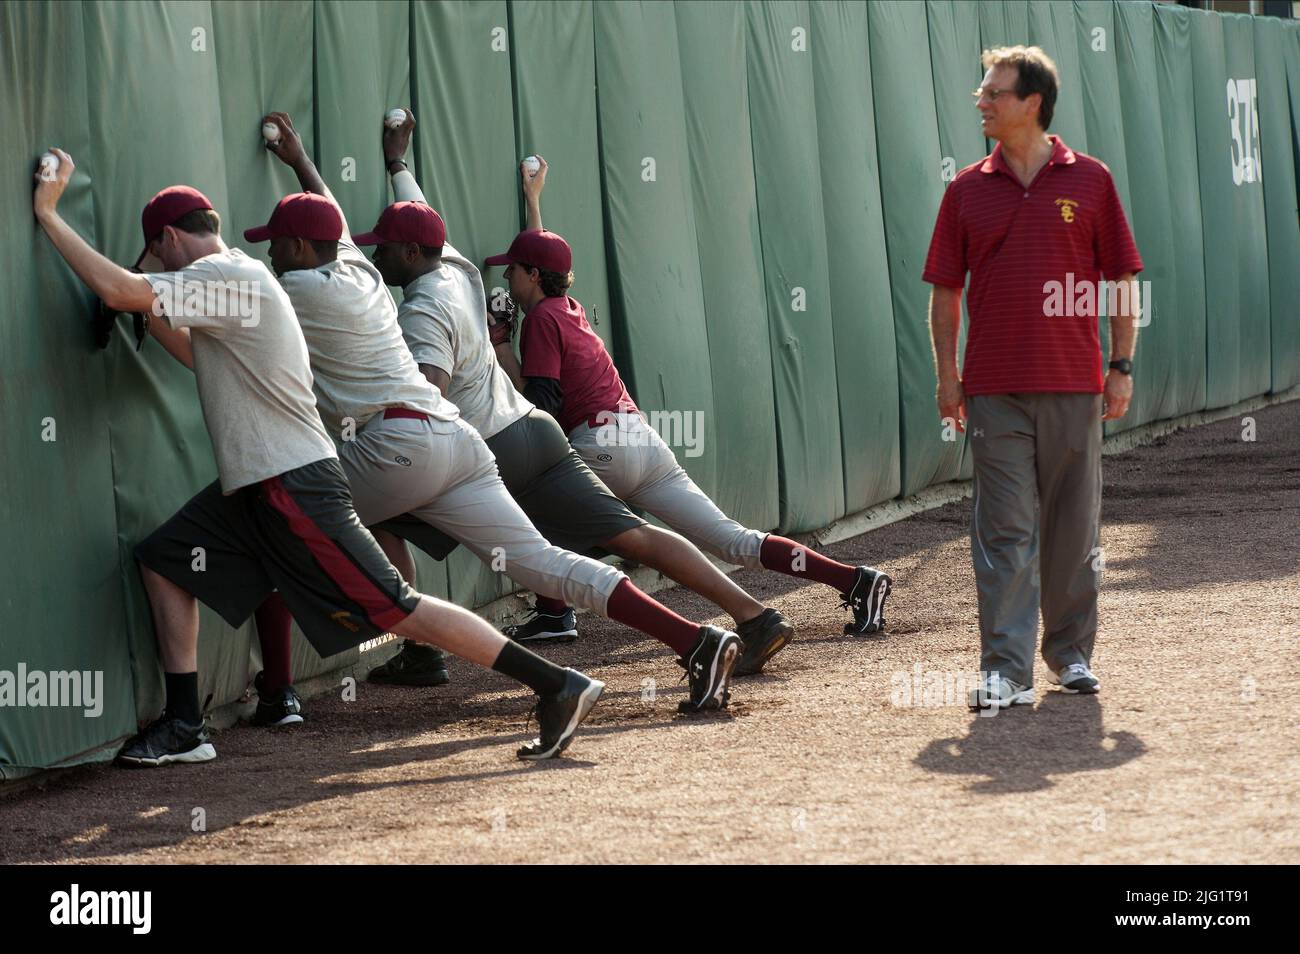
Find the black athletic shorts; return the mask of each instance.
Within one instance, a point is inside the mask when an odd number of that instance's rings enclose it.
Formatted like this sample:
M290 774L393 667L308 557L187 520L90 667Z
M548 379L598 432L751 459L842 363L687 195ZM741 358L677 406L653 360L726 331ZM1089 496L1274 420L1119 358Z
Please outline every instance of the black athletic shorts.
M322 657L332 655L390 631L417 607L420 595L405 582L355 515L349 489L338 459L323 459L224 496L217 481L205 488L136 548L136 559L208 605L233 626L241 625L273 590L279 591L302 631Z
M624 502L614 495L578 456L554 417L536 408L486 441L496 458L499 472L507 489L547 541L562 549L597 558L609 555L599 545L628 530L645 525L645 521L632 512ZM458 544L454 539L416 517L405 515L375 525L411 542L436 560L444 559Z

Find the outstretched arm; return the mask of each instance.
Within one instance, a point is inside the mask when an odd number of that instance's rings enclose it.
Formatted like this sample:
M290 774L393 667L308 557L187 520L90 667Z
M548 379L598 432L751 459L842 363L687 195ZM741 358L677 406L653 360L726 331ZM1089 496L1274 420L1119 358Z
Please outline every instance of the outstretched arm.
M50 150L61 161L53 177L35 173L36 187L33 200L35 217L55 247L80 279L110 308L126 312L149 311L153 306L155 295L147 277L130 271L118 265L95 250L58 214L57 204L75 168L72 157L58 148Z
M293 170L303 191L324 196L339 205L336 199L325 183L310 156L306 153L299 135L294 128L288 114L281 112L272 112L263 118L263 124L273 124L279 128L279 138L266 142L266 148ZM350 232L344 215L344 234L349 237ZM340 215L343 209L339 206Z
M527 212L527 219L526 228L530 230L539 230L543 227L540 210L540 195L544 187L548 166L544 157L538 155L539 169L536 174L530 177L522 161L520 165L520 171L522 187L524 193Z
M409 167L405 157L408 149L411 136L416 124L413 114L409 108L404 108L406 118L402 124L392 129L384 123L381 139L386 169L390 176L395 201L410 201L427 204L426 199Z

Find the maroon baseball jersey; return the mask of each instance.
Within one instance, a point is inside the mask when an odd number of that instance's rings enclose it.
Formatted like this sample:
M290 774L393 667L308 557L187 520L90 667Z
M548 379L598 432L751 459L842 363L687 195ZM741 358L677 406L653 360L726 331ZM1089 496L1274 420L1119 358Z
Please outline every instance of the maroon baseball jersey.
M547 297L528 312L522 326L520 342L523 376L558 380L563 394L563 406L559 422L566 434L603 411L637 410L603 343L587 322L583 307L573 297Z
M964 391L969 395L1023 392L1102 392L1103 376L1096 306L1087 315L1048 315L1046 308L1051 283L1059 283L1069 306L1078 301L1077 292L1091 282L1095 297L1099 280L1141 270L1143 266L1108 168L1098 159L1071 150L1054 135L1052 157L1026 189L1007 166L999 143L990 156L963 169L949 186L942 200L922 279L934 285L961 288L970 272L968 337L962 371Z

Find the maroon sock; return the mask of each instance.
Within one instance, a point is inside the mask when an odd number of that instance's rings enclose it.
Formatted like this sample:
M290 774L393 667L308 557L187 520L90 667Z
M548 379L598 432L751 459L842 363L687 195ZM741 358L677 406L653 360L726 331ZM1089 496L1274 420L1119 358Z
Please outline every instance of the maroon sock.
M610 619L646 633L673 649L680 656L686 656L699 639L699 626L674 612L651 598L633 585L629 580L623 579L607 600L607 614Z
M271 693L291 685L291 614L279 592L273 592L257 609L255 615L257 630L263 661L262 687Z
M800 578L807 578L833 587L843 594L849 592L853 586L856 568L830 559L787 538L768 534L761 547L760 560L764 568Z
M561 615L569 608L567 603L563 600L547 597L537 594L535 597L535 608L537 612L553 616L557 616Z

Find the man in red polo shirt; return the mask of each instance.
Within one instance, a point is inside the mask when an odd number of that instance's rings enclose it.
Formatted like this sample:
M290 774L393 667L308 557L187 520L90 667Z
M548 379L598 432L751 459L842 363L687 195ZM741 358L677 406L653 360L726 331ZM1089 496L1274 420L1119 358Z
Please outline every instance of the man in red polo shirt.
M1065 692L1097 693L1100 683L1089 668L1097 627L1102 421L1122 417L1131 399L1137 311L1135 274L1143 267L1109 171L1104 164L1048 134L1058 88L1057 68L1040 48L1019 46L985 51L986 75L975 95L984 134L998 143L989 157L962 170L945 191L922 278L933 286L930 307L940 417L970 431L974 468L972 552L978 591L982 653L980 686L970 696L973 708L998 708L1034 702L1033 665L1040 607L1044 626L1042 657ZM968 340L961 374L956 363L962 289L970 272ZM1111 360L1104 380L1097 318L1103 295L1109 299ZM1061 289L1071 289L1071 299L1062 302Z

